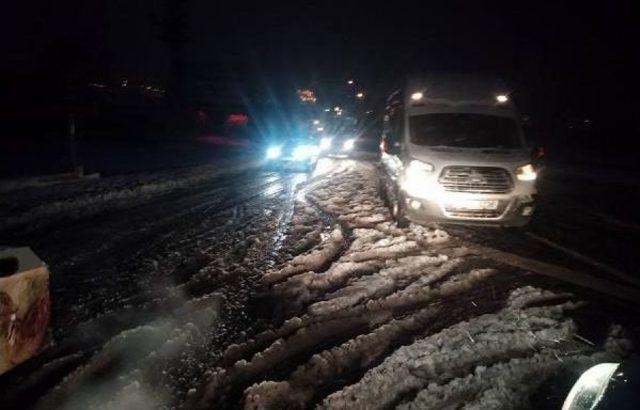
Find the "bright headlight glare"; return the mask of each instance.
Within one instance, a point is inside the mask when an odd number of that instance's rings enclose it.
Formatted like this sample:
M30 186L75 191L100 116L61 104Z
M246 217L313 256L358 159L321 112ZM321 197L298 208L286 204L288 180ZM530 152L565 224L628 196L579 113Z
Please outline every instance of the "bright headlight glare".
M302 145L296 147L293 151L292 155L294 160L304 160L312 157L318 154L318 147L314 145Z
M411 100L416 101L418 101L422 100L423 96L424 96L422 92L420 91L418 91L411 94Z
M412 160L409 164L407 168L407 175L412 174L416 174L421 176L424 173L430 173L434 171L434 167L432 164L424 162L417 160Z
M332 139L330 138L321 138L319 146L320 150L326 150L330 148L332 143Z
M267 159L277 159L281 154L281 148L279 147L269 147L267 150L266 155Z
M355 144L355 140L353 139L347 139L343 144L343 150L348 151L352 150L353 149Z
M537 174L532 164L527 164L516 169L516 176L518 180L523 181L532 181L536 179L537 178Z
M428 163L416 160L412 160L405 169L404 177L402 183L403 189L411 196L425 198L430 194L434 194L433 187L428 187L428 177L434 170L434 166Z

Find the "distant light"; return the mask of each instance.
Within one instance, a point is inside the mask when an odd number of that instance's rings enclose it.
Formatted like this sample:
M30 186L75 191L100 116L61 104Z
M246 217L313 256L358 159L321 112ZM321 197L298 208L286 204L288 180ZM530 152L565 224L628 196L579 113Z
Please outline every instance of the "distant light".
M301 90L297 90L298 96L301 102L306 103L312 104L316 102L318 100L317 99L313 90L307 89L303 89Z
M354 84L354 80L351 79L347 81L347 84L352 85Z
M267 159L277 159L281 154L281 148L279 147L269 147L266 154Z
M336 106L332 109L336 112L338 112L342 109L338 106Z
M360 99L364 99L364 95L365 96L363 92L358 92L356 95L357 98Z
M314 120L313 119L313 124L316 125L320 124L320 120L316 120L318 119Z
M341 116L342 115L342 111L340 111L336 112L337 117L338 116Z
M324 131L324 127L317 127L316 131L317 130L319 132L320 132Z
M325 112L329 112L332 110L329 108L325 108L324 110Z
M423 99L423 95L424 96L422 92L415 92L411 95L411 99L414 101L418 101Z
M124 88L128 86L128 81L127 79L123 79L121 82L121 87L123 87Z
M293 151L292 155L294 160L298 161L305 160L312 157L317 156L319 152L319 147L312 145L302 145L296 147Z
M496 95L496 99L498 103L506 103L509 99L507 95L500 94L502 95Z
M345 151L349 151L353 149L355 144L355 140L353 139L347 139L343 144L342 149Z
M232 114L234 113L230 114L229 114L226 120L226 124L234 126L245 126L247 125L249 121L249 117L245 114L241 113Z

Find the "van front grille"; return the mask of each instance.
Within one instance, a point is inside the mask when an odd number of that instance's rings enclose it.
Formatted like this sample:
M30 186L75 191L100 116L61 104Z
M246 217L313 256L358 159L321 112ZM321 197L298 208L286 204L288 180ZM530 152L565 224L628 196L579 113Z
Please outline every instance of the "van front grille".
M489 194L502 194L509 193L513 187L513 182L507 170L502 168L492 167L451 166L450 166L444 168L440 176L439 181L446 191Z

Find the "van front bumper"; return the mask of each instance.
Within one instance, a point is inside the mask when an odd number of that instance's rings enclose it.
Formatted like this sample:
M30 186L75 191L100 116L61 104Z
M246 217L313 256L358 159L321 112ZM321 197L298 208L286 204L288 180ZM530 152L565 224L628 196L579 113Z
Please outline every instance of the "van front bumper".
M432 198L426 199L404 195L403 199L407 218L415 223L442 222L478 225L488 225L517 227L526 225L531 219L535 209L535 195L478 195L450 194L436 199ZM472 204L476 202L482 205L475 208Z

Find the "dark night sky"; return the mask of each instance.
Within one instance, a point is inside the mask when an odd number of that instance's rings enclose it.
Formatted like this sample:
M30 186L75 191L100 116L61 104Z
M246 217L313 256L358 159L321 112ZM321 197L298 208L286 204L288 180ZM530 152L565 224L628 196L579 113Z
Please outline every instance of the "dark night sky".
M558 2L549 5L523 6L521 2L352 2L336 1L296 2L263 2L256 6L246 2L220 2L185 0L190 35L189 60L196 65L214 64L234 68L252 65L270 75L286 72L303 76L343 76L350 72L378 75L388 68L397 69L416 61L426 68L483 69L510 72L524 63L541 65L544 51L566 53L564 61L559 59L553 63L565 66L593 57L590 62L627 59L631 57L636 26L631 9L611 2L596 7ZM100 72L161 77L165 74L167 60L166 45L160 41L156 21L164 17L167 0L98 0L78 1L60 1L17 2L4 16L2 47L7 50L3 63L9 69L34 69L36 64L65 65L68 58Z
M636 39L640 38L630 3L609 2L589 6L584 2L491 2L321 1L309 2L269 1L255 5L248 2L184 0L189 40L184 48L189 80L199 88L213 87L211 93L216 94L216 84L247 81L277 89L290 89L309 84L320 88L353 76L372 87L418 69L439 70L490 71L514 80L533 106L554 100L553 108L587 115L600 112L615 113L610 102L615 97L628 113L635 112L635 98L627 90L637 77L638 59ZM131 0L41 1L16 3L4 7L0 45L4 51L0 67L3 81L15 84L37 78L36 84L58 94L62 83L98 79L115 81L123 77L165 83L169 67L169 46L160 39L169 0Z

